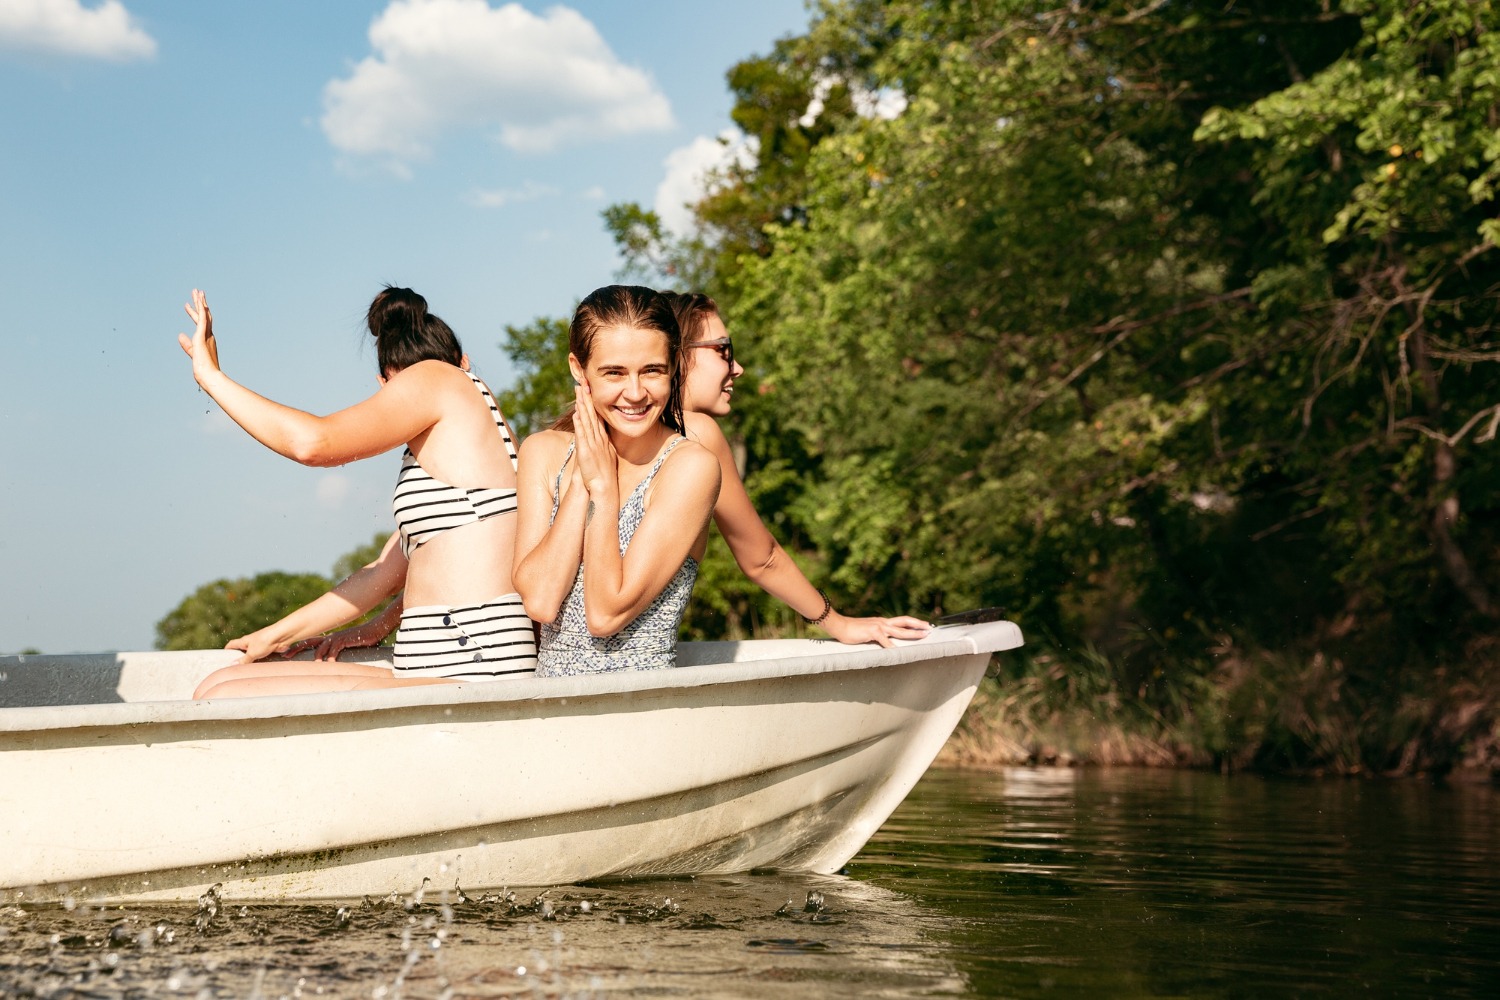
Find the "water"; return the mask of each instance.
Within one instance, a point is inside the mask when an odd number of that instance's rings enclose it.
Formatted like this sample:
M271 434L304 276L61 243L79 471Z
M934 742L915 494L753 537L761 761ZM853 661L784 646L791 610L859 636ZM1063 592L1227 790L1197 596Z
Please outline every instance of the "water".
M1095 997L1426 996L1491 998L1500 994L1500 790L1488 786L1328 781L1307 783L1177 772L1016 769L992 773L932 771L842 876L821 878L770 873L478 894L301 906L99 907L0 909L0 995L31 997L375 997L650 996L654 997L917 996Z

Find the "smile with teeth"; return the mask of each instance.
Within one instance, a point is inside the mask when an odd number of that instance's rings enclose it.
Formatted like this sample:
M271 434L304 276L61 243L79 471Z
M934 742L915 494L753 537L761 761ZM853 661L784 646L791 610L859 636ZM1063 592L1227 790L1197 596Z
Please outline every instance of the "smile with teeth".
M625 416L634 417L642 416L649 412L650 407L647 405L631 406L623 405L618 405L614 408Z

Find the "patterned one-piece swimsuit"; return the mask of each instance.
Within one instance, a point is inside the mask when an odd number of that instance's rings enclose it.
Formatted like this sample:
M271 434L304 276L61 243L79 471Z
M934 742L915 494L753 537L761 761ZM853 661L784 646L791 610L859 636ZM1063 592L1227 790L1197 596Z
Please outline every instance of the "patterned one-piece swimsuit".
M542 624L537 669L539 677L662 668L675 666L678 629L698 573L698 561L689 556L656 598L635 619L612 637L595 637L589 633L585 615L583 569L581 565L557 620ZM645 498L650 484L673 449L686 438L679 437L670 442L645 476L621 506L618 519L620 552L623 557L645 514ZM556 517L560 501L562 477L575 448L570 445L554 485L552 520Z

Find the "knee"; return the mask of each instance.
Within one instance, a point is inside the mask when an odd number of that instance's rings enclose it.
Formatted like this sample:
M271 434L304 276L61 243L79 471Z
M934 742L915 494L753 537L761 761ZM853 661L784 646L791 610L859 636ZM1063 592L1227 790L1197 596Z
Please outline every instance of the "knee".
M204 700L212 698L219 695L220 689L224 687L224 684L211 677L204 680L194 692L192 696L194 700Z
M219 690L231 682L244 678L246 664L237 664L215 670L204 678L195 689L192 696L194 700L200 700L215 696L223 696L223 692Z
M193 700L201 700L210 697L212 691L220 685L226 679L222 676L228 668L222 668L213 672L199 682L192 695Z

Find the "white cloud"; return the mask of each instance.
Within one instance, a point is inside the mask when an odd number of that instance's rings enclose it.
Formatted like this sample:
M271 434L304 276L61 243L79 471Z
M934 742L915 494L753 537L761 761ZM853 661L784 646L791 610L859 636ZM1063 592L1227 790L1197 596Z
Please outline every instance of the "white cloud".
M554 6L538 17L515 2L492 8L486 0L393 0L372 24L368 34L374 53L359 62L347 78L331 80L324 89L322 128L333 145L344 152L381 157L398 170L431 155L432 145L445 132L472 129L488 131L510 150L544 153L562 144L672 127L674 121L668 100L645 71L621 63L589 20L567 7Z
M581 200L598 201L606 198L606 191L602 186L594 185L581 192L579 196Z
M544 197L552 197L561 193L558 188L528 180L518 189L477 190L471 197L471 203L479 207L498 208L514 203L534 201Z
M666 172L655 193L654 209L668 230L679 236L687 235L695 225L691 207L714 189L719 173L732 166L752 167L756 161L756 143L736 130L722 132L717 139L701 136L688 145L672 151L663 162Z
M888 87L875 91L856 89L852 96L856 112L862 117L870 119L892 120L900 116L906 109L908 100L904 92L898 88Z
M319 478L315 488L315 494L318 504L327 509L336 510L340 508L351 492L351 483L347 476L340 473L328 473Z
M85 8L80 0L0 0L0 48L40 51L120 61L154 57L157 47L155 40L137 25L120 0L106 0L97 7Z
M876 91L867 90L857 84L851 86L850 95L856 114L867 119L893 120L904 112L908 104L908 100L904 92L898 88L886 87ZM834 75L818 77L807 108L798 123L804 127L811 127L825 108L825 102L833 87L843 81L841 77Z

